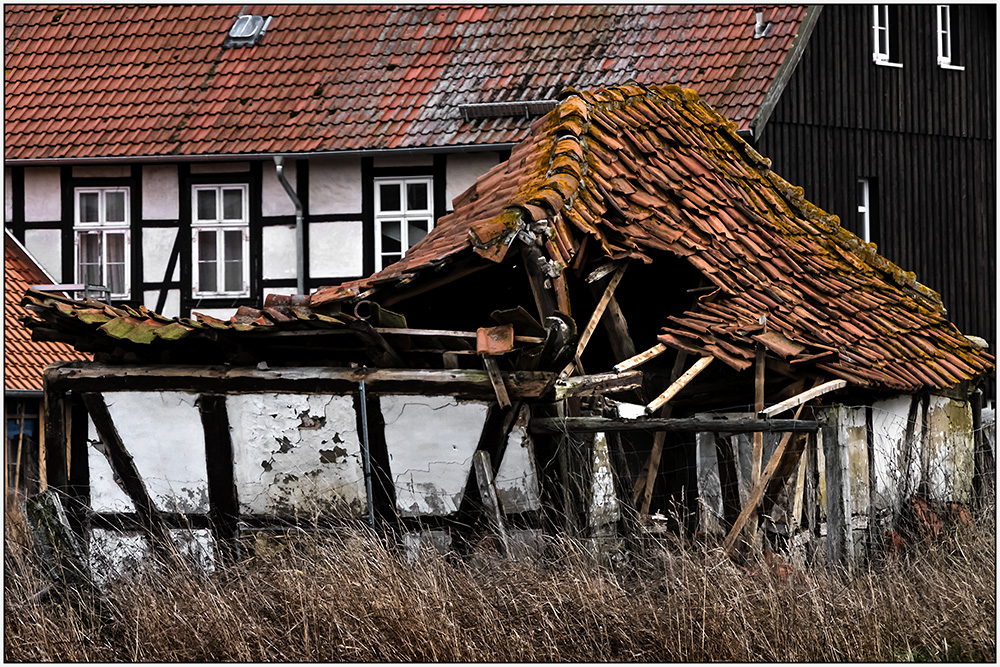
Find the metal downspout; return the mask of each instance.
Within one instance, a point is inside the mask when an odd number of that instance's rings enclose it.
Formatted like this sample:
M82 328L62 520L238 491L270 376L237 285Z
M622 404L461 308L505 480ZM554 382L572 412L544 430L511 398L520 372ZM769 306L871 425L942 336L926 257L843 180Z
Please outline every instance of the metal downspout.
M278 179L295 206L296 214L296 259L297 293L301 295L306 295L304 263L303 209L299 199L283 173L284 157L276 155L274 159Z

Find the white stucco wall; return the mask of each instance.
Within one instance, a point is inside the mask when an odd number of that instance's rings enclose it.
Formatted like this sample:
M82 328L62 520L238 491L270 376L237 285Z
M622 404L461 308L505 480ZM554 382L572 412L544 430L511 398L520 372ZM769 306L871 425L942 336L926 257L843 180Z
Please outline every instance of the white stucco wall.
M373 159L373 168L379 168L429 166L433 166L433 154L429 153L420 153L418 154L408 155L400 154L375 156Z
M315 512L344 516L359 516L364 514L366 506L365 486L356 417L351 396L276 394L229 395L227 402L234 454L235 478L241 511L249 513L306 517Z
M926 478L931 498L964 503L970 502L972 481L974 473L974 444L971 406L968 402L939 396L932 396L929 406L929 418L928 439L924 446L928 449L926 456L929 464Z
M264 163L262 182L262 216L274 216L295 215L295 206L278 179L275 164L271 161ZM296 162L286 159L283 170L286 178L293 190L297 192ZM300 200L304 197L300 196Z
M10 223L13 218L13 194L12 173L9 168L5 168L4 173L5 179L4 188L5 198L4 196L5 208L5 222Z
M322 278L334 278L357 277L363 275L363 229L361 221L348 221L344 222L333 222L311 223L309 230L309 271L311 277Z
M207 513L209 509L204 434L200 414L195 404L196 395L184 392L112 392L104 395L108 410L125 447L132 456L136 467L157 509L164 512ZM115 498L114 491L104 488L108 498ZM96 430L92 430L91 439L97 441ZM169 437L165 437L165 426L169 424Z
M25 231L24 246L56 283L68 283L73 281L73 275L62 277L62 254L61 231L57 229L30 229Z
M397 509L402 516L433 515L441 516L457 512L471 469L471 461L485 421L489 404L480 402L460 401L452 397L407 396L386 395L380 397L385 424L385 436L396 493Z
M309 190L310 211L312 215L343 214L359 213L362 209L362 189L360 157L331 158L317 158L310 161Z
M209 174L232 173L241 173L250 171L250 162L221 162L219 163L191 163L190 168L190 174Z
M164 280L164 276L178 232L176 228L147 227L142 230L143 281L158 283ZM180 259L179 256L169 281L180 281Z
M611 469L609 443L606 434L597 432L594 436L594 443L592 467L592 479L590 525L595 537L613 534L613 525L620 517L620 509L614 486L614 477Z
M495 152L483 152L481 153L452 153L447 156L446 165L446 204L448 211L453 210L453 200L474 184L478 178L499 162L499 154Z
M162 311L156 311L160 292L159 290L148 290L143 292L143 303L145 307L164 316L170 318L180 316L180 290L176 289L172 289L167 292L167 297Z
M296 248L295 225L281 225L279 226L265 226L262 231L262 243L263 279L296 278Z
M151 549L145 537L136 533L127 534L95 528L91 532L89 540L89 558L91 570L97 584L103 587L119 576L137 571L140 565L150 563L152 559ZM169 534L179 554L207 573L211 573L215 568L214 546L211 531L204 529L170 529Z
M536 473L532 441L526 432L524 420L520 419L508 436L508 442L494 481L498 495L505 512L510 514L541 509L538 477Z
M151 220L174 220L179 218L179 187L177 166L172 165L149 165L142 168L142 214L144 219Z
M25 168L24 173L25 205L25 220L28 222L57 221L61 220L61 202L60 173L58 168Z

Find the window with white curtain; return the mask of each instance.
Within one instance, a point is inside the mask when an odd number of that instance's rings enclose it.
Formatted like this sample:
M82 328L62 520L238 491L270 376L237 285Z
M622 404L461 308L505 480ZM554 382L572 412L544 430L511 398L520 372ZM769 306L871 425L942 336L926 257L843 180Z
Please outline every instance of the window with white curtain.
M130 295L130 264L129 260L130 224L129 187L124 187L75 188L75 209L74 232L76 267L76 282L90 286L107 288L110 298L127 299Z
M193 278L193 292L195 297L249 297L249 232L248 189L246 185L194 185L193 190L193 209L192 232L194 265Z

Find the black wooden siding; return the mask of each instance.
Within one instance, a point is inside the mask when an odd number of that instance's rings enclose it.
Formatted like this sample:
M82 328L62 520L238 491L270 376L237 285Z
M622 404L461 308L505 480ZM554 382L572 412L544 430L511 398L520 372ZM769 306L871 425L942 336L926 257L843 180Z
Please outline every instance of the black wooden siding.
M873 63L872 5L824 6L801 61L757 142L760 152L772 158L774 171L805 190L806 198L831 213L839 215L845 228L859 232L858 178L874 179L871 201L875 230L873 238L882 254L905 269L916 273L917 280L940 293L951 318L964 333L983 336L996 353L996 184L995 180L996 14L994 5L951 6L953 64L966 66L964 71L946 70L937 66L936 5L898 6L901 52L890 59L904 64L898 69Z

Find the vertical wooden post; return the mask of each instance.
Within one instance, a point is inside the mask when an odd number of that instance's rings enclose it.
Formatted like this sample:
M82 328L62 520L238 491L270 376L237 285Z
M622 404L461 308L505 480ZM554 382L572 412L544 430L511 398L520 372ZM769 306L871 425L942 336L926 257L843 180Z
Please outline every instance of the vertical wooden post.
M203 427L205 448L207 481L211 521L222 560L231 562L239 557L239 502L234 476L234 464L233 451L225 395L201 394L197 403Z
M829 563L845 566L850 572L853 568L854 543L851 519L852 514L848 443L839 439L839 425L842 406L833 406L828 410L821 428L823 443L827 501L827 550Z
M90 488L89 447L88 443L89 429L89 422L87 410L79 395L74 395L67 401L71 416L69 423L66 428L69 438L69 447L71 451L69 459L67 494L70 501L66 507L66 511L77 534L82 538L86 535L89 529Z
M479 449L473 456L473 464L481 498L493 528L499 537L504 555L510 555L508 535L494 482L493 468L489 453Z
M65 422L65 396L59 391L52 390L47 377L43 375L43 387L45 402L45 417L44 421L45 439L45 448L44 455L45 471L44 479L46 488L53 487L63 490L67 483L66 453L64 450L66 441Z
M636 498L643 486L638 486L641 482L644 486L644 493L640 511L640 515L648 515L660 460L667 432L659 431L654 436L653 446L645 470L641 473L634 493ZM670 376L671 387L680 377L688 355L682 351L677 352ZM660 409L660 418L669 418L672 411L672 406L668 401Z
M869 404L866 408L866 441L868 476L868 546L869 554L875 546L878 529L876 522L877 513L875 506L877 491L875 456L874 422L873 407Z
M16 503L18 494L22 454L24 426L24 401L21 400L18 418L19 430L16 453L14 488L14 498ZM5 493L6 491L6 482L8 471L5 466ZM7 448L5 444L5 461Z
M764 408L764 386L765 354L764 347L758 343L756 350L754 418L756 418ZM764 433L760 432L753 432L753 448L751 466L751 488L756 487L761 475ZM759 519L758 513L755 511L748 524L749 541L751 545L755 545Z

